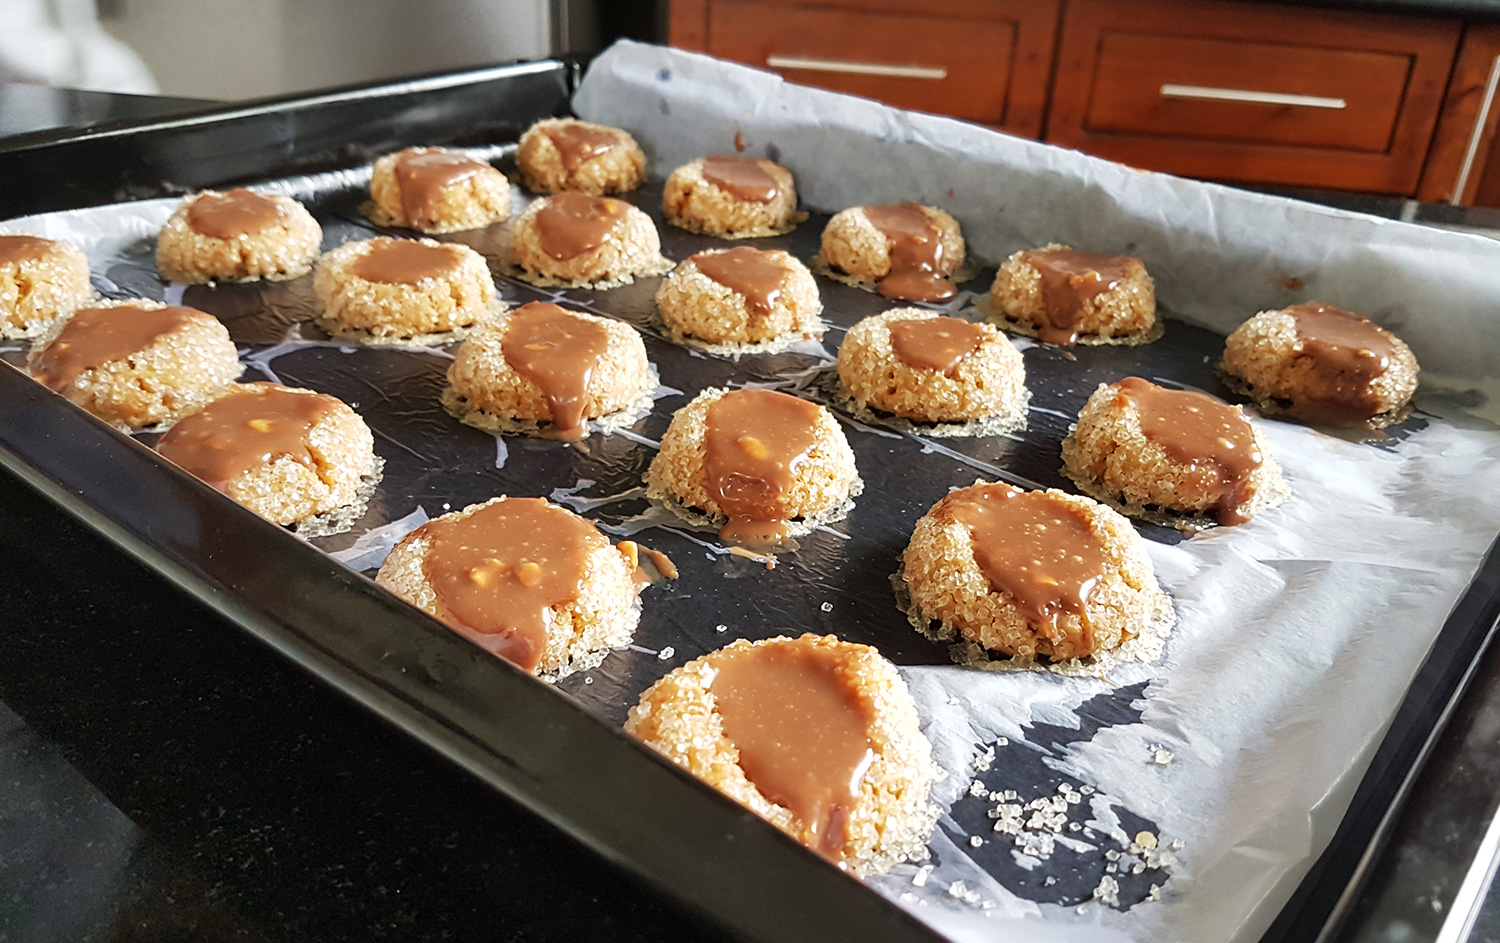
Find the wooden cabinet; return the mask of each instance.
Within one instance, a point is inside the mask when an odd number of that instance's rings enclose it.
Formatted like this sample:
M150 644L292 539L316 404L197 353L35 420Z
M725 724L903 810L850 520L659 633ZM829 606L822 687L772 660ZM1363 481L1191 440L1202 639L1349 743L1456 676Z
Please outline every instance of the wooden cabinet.
M793 81L874 98L902 107L960 117L1140 167L1207 179L1353 190L1500 206L1500 25L1466 24L1453 17L1386 14L1235 0L672 0L669 39L675 45L777 71Z
M1197 0L1069 0L1045 139L1129 164L1191 176L1404 194L1417 186L1459 38L1459 25L1451 22Z
M1416 197L1428 201L1500 206L1500 26L1476 25L1467 29L1446 95L1441 117Z
M955 116L1033 138L1041 133L1061 0L945 0L925 3L906 0L829 0L817 3L777 2L773 0L677 0L671 7L671 41L675 45L777 71L792 81L878 99L900 107Z

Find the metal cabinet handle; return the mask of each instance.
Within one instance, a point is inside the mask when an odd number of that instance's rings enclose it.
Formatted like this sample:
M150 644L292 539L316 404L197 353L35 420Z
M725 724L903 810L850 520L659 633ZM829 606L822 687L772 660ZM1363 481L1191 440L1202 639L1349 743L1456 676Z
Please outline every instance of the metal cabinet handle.
M1347 103L1344 99L1317 96L1173 84L1163 84L1160 89L1160 97L1168 98L1192 99L1280 105L1339 110L1346 109Z
M910 66L823 59L809 57L769 55L766 60L766 66L773 68L785 68L818 71L935 80L947 79L948 69L941 67Z
M1460 205L1475 163L1487 120L1496 97L1497 91L1500 87L1500 55L1497 55L1490 71L1483 99L1469 138L1464 158L1449 202L1454 205Z

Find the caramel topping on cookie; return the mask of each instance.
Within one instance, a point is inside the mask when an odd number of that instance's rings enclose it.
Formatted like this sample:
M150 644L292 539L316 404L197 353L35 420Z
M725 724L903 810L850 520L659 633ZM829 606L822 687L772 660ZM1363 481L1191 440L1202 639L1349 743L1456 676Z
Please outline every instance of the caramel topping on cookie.
M246 388L223 397L175 424L158 443L159 453L199 479L222 491L240 475L286 457L307 466L317 467L308 435L325 417L344 405L335 396L296 390L272 384L246 384Z
M870 733L875 711L844 676L847 653L811 642L811 636L718 652L707 659L716 671L709 688L726 737L738 748L738 764L755 788L770 801L791 811L798 821L797 837L806 845L835 860L843 858L848 841L847 818L860 797L861 783L875 755Z
M1059 617L1071 613L1080 620L1074 645L1081 650L1092 650L1092 633L1084 604L1105 572L1103 547L1086 522L1074 509L1044 492L1019 490L1003 484L977 485L950 493L934 510L935 516L967 526L977 564L995 590L1009 595L1025 618L1053 641L1075 636L1073 630L1064 628Z
M1248 500L1251 475L1261 465L1262 457L1257 448L1250 423L1239 408L1222 403L1201 392L1167 389L1137 377L1128 377L1112 385L1136 409L1143 436L1161 447L1175 463L1190 466L1210 465L1216 470L1216 482L1204 489L1202 497L1212 498L1220 524L1230 525L1243 523L1249 519L1241 510Z
M916 301L943 301L956 295L956 287L941 274L944 249L941 230L914 201L899 204L862 207L863 213L873 226L890 241L890 272L878 282L878 291L886 297Z
M502 342L502 352L508 364L518 373L535 383L547 400L552 421L547 437L569 440L581 439L587 434L583 421L590 406L587 389L591 376L608 349L609 334L600 324L578 316L554 304L531 302L513 311Z
M576 122L566 122L545 128L544 132L556 149L566 172L570 175L576 172L581 165L607 151L619 142L619 136L609 131L595 129Z
M553 608L579 600L591 553L608 543L590 522L539 498L508 498L486 506L460 519L439 519L423 525L416 533L430 542L423 560L424 573L436 594L447 624L488 650L526 670L533 671L544 657Z
M777 197L780 189L776 179L762 167L758 159L724 155L704 157L702 168L702 173L705 180L722 190L743 201L759 203L769 203Z
M1077 329L1085 305L1094 298L1114 288L1128 277L1131 264L1138 261L1131 257L1078 251L1070 249L1030 250L1022 253L1022 259L1036 270L1040 277L1046 323L1039 326L1038 333L1041 340L1049 344L1070 345L1077 341Z
M891 346L898 360L911 367L935 371L947 375L952 373L964 357L976 352L982 347L987 335L980 325L952 317L936 317L894 321L889 324Z
M426 229L435 224L444 190L487 169L489 165L463 155L439 149L408 148L400 153L395 165L394 173L399 187L403 212L410 226L420 230Z
M559 261L572 259L596 249L611 237L614 230L623 218L627 204L614 198L594 197L572 191L565 191L549 198L536 215L535 222L539 243L544 253Z
M349 268L350 273L365 280L379 283L416 285L430 278L441 278L453 274L459 263L456 253L450 248L425 244L410 240L377 237L371 241L370 249L356 258Z
M817 405L793 396L769 390L746 389L726 393L708 408L705 437L707 489L729 520L719 535L724 540L756 544L774 543L785 538L789 516L783 498L793 480L796 467L816 442Z
M1370 388L1372 383L1386 372L1396 349L1390 338L1377 326L1364 317L1333 306L1316 302L1306 302L1287 309L1295 321L1298 336L1302 343L1301 355L1312 360L1316 368L1308 383L1307 401L1299 411L1315 421L1321 418L1336 422L1374 417L1381 409L1380 401Z
M722 252L696 254L690 257L697 269L710 279L736 292L744 298L747 310L755 314L770 315L785 288L790 271L775 259L770 252L741 246Z
M80 308L68 320L60 332L33 363L32 372L36 379L54 391L66 390L83 372L143 351L160 337L178 329L192 320L208 316L194 309L183 307L148 308L128 306Z
M221 194L202 194L189 205L186 219L190 228L201 235L219 239L234 239L240 236L256 234L280 225L282 218L281 209L275 200L243 188L237 188Z

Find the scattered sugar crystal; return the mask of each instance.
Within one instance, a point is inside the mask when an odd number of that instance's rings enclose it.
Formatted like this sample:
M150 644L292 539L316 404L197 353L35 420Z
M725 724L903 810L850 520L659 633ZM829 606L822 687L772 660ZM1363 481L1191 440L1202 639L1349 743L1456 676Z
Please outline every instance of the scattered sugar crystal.
M673 646L667 646L660 651L657 655L658 660L665 661L671 659L675 653Z
M900 900L904 903L910 904L914 903L918 900L917 895L911 892L903 892L900 896Z
M1081 830L1083 826L1078 822L1069 822L1067 827L1069 831L1077 832Z
M969 796L988 796L988 789L982 781L976 779L971 782L969 790Z
M996 747L1004 747L1008 746L1009 742L1008 738L1001 736L995 742Z
M1140 861L1136 861L1131 868L1131 874L1142 874L1146 866L1144 862Z
M1118 850L1110 849L1105 852L1105 857L1110 861L1117 861L1121 855Z
M1118 882L1107 874L1102 876L1098 886L1094 889L1093 898L1107 905L1118 905Z
M976 771L985 771L990 769L996 755L994 748L989 748L975 760L974 766Z
M1116 873L1119 867L1114 863L1110 863L1105 866L1104 871L1107 873Z
M831 612L835 606L830 602L825 601L820 607L823 612Z
M715 631L721 633L726 632L728 627L728 626L724 624L720 624L715 626Z
M1018 798L1018 793L1014 790L1005 790L1003 796L1008 801L1015 802Z
M1085 914L1087 912L1085 906L1078 906L1075 911L1079 915Z
M1056 791L1060 794L1065 794L1073 790L1072 784L1065 781L1060 783Z
M955 706L960 704L961 700L956 696L950 696L946 703L950 706Z
M1079 791L1084 795L1092 795L1095 791L1095 787L1086 784L1081 786Z
M1158 843L1157 836L1149 831L1141 831L1136 835L1132 848L1133 853L1139 853L1135 849L1149 850L1157 847Z
M1160 765L1167 765L1174 759L1174 753L1170 750L1158 744L1153 744L1150 748L1152 754L1151 758L1153 763Z
M1044 880L1044 886L1051 886L1056 884L1057 880L1056 876L1048 875Z
M928 864L918 868L911 880L912 885L919 887L925 886L928 878L934 869L934 865Z
M1184 846L1184 841L1181 839L1175 839L1170 842L1169 847L1172 851L1181 850Z
M590 676L585 676L584 681L586 685L594 683L594 679Z
M1152 884L1148 893L1145 899L1147 901L1161 901L1161 890L1160 885Z
M972 905L974 905L978 903L980 899L980 892L976 890L968 890L961 896L965 903Z
M980 847L983 843L983 838L978 835L972 835L969 839L970 846L976 848Z
M442 509L446 511L451 509L451 504L447 502L442 504Z
M961 898L966 893L967 888L963 881L954 881L947 889L947 895L957 898Z

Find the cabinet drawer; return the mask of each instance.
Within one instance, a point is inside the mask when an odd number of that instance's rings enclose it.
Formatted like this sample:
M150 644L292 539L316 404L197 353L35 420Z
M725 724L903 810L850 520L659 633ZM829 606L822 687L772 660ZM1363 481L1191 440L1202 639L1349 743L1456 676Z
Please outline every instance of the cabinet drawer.
M1137 166L1195 176L1407 193L1416 187L1458 38L1458 24L1412 18L1173 0L1073 0L1064 27L1047 139Z
M790 81L873 98L898 107L948 115L1002 127L1016 133L1039 137L1058 16L1057 0L974 3L867 2L856 5L827 2L816 5L766 3L753 0L710 0L702 4L674 4L672 42L725 58L777 71ZM680 28L679 9L701 9L701 30Z

